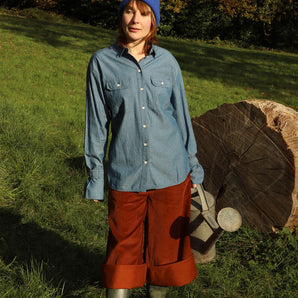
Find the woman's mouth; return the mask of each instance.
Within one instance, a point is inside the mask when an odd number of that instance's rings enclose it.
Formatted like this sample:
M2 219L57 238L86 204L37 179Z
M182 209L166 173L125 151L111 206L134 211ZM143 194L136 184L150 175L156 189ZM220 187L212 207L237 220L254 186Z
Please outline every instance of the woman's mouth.
M137 28L129 28L129 31L135 33L141 30Z

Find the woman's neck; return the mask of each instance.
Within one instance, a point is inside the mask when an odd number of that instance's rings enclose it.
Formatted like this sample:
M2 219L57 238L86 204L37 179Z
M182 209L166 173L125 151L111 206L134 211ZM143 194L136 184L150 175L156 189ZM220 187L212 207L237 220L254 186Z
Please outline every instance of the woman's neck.
M138 62L143 58L146 56L144 49L145 42L141 42L135 43L131 42L133 43L129 43L125 46L128 48L129 52Z

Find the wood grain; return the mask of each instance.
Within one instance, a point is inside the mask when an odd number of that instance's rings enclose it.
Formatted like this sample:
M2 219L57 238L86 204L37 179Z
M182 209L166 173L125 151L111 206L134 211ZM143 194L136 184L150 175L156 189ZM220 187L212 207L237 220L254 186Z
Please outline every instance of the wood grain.
M298 113L294 110L272 101L264 100L249 100L231 104L224 104L213 110L208 111L202 116L192 119L193 126L198 148L197 156L205 171L204 188L216 197L216 209L218 210L224 207L232 207L238 210L246 223L266 232L272 232L277 227L287 227L292 228L298 224L298 171L297 167L298 155Z

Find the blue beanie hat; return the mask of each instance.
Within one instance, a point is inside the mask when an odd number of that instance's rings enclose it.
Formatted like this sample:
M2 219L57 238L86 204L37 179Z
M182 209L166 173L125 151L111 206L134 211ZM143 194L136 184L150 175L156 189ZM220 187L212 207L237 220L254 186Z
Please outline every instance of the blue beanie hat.
M141 0L150 6L154 14L156 21L156 26L158 26L160 19L160 1L158 0ZM123 0L120 5L119 10L119 16L121 15L126 4L132 0Z

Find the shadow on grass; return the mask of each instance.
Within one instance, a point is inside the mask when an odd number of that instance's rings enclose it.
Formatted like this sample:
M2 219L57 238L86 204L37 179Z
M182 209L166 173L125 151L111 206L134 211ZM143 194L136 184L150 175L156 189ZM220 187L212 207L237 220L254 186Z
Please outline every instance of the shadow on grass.
M82 24L78 24L58 23L53 20L49 20L26 17L9 16L5 15L0 15L1 19L1 26L2 30L8 30L20 35L31 38L38 42L44 43L57 48L64 48L77 50L85 52L92 53L101 47L109 45L115 41L116 37L116 32L106 30Z
M72 169L80 170L83 174L83 170L84 171L86 167L85 160L84 156L76 156L78 157L66 158L65 160L66 164Z
M160 45L166 48L175 56L179 63L182 70L190 73L200 79L222 83L226 86L231 87L240 87L249 90L258 90L263 96L263 98L272 99L288 105L293 108L297 108L297 94L298 90L297 79L297 75L294 70L298 63L298 59L297 55L265 51L257 51L214 46L202 43L191 42L182 40L178 42L170 39L160 38Z
M67 164L70 169L78 170L81 171L82 175L84 175L86 170L87 171L88 171L86 167L85 158L84 156L81 156L77 157L69 158L65 159L65 163ZM108 181L107 174L108 162L107 157L104 162L104 190L107 191L108 191L109 187L108 186ZM86 185L85 186L86 188Z
M69 297L75 292L85 287L86 283L91 284L96 284L96 287L102 287L101 282L100 264L103 262L103 256L90 251L86 248L79 246L64 239L56 233L52 231L43 229L35 223L22 223L22 217L9 208L0 208L0 237L1 241L0 252L0 256L7 266L16 258L16 263L30 267L32 260L39 265L43 261L43 272L47 281L57 287L61 286L60 280L65 284L64 295Z
M223 84L229 88L238 87L248 90L257 90L262 96L262 98L274 100L285 104L293 108L297 108L297 76L294 69L297 65L297 55L265 51L254 51L207 45L203 43L199 43L160 37L160 45L171 51L178 61L182 70L189 73L196 78L216 82ZM117 36L117 32L89 26L82 24L59 23L53 16L47 20L45 18L29 18L0 15L1 26L2 30L8 30L17 34L31 38L38 42L44 43L57 48L64 48L68 50L72 49L92 54L96 50L108 46L114 42Z

